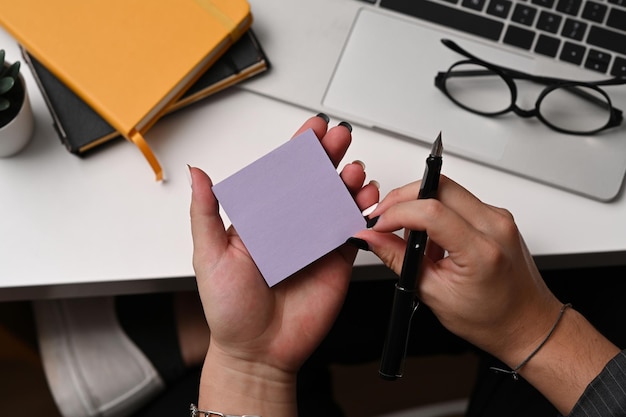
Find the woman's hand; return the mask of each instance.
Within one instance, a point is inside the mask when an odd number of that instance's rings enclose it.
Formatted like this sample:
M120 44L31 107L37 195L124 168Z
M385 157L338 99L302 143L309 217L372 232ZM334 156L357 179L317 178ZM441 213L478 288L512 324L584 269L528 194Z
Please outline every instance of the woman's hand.
M418 296L449 330L500 359L512 368L524 363L518 373L538 389L563 415L567 415L587 386L620 350L598 332L583 316L569 308L557 324L562 303L547 288L509 212L483 203L462 187L441 175L437 200L415 200L421 183L417 182L392 191L370 215L380 217L373 229L361 232L356 236L368 241L370 248L396 273L400 274L406 241L391 232L401 230L426 230L430 238L418 283ZM557 326L546 343L542 344L555 322Z
M419 298L432 309L444 326L456 334L510 363L522 360L530 346L534 347L545 334L558 314L561 304L547 288L537 269L509 212L483 203L466 190L445 176L441 176L438 199L415 200L421 183L416 182L392 191L378 206L371 216L381 216L372 230L365 231L356 236L368 241L370 248L396 273L400 273L406 244L404 240L391 232L402 229L427 230L429 242L418 286Z
M345 297L357 248L346 245L330 253L295 275L271 288L266 284L234 228L225 229L218 211L218 204L212 192L210 178L199 169L191 168L192 188L191 219L194 248L193 261L199 291L211 336L204 372L213 374L202 378L208 389L201 389L201 405L205 402L216 408L222 402L243 404L255 396L254 390L246 392L248 400L240 398L229 401L219 387L213 386L210 380L225 371L231 384L236 384L240 377L249 384L251 379L257 382L267 379L275 382L269 386L280 388L270 397L288 404L292 399L296 372L328 332L338 313ZM317 116L308 120L296 133L312 128L336 167L343 157L351 141L351 129L344 124L328 129L326 117ZM363 163L355 162L344 166L341 177L360 208L364 209L376 203L379 196L377 187L373 184L364 185L365 175ZM248 409L240 412L261 414L260 410ZM236 414L237 410L217 410ZM259 390L268 390L264 383Z

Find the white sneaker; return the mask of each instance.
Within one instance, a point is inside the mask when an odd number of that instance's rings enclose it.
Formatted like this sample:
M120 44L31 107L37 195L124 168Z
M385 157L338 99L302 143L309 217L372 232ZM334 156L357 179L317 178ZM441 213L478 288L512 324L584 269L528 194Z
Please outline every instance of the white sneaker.
M65 417L122 417L130 415L146 403L164 388L164 383L154 367L121 328L116 315L113 297L95 297L55 300L40 300L33 302L37 330L43 365L50 389L61 414Z

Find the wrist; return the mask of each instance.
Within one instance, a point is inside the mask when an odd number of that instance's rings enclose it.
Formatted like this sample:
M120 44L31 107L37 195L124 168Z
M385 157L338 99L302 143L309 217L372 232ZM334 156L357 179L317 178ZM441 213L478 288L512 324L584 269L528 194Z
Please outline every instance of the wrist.
M225 414L269 416L273 417L292 416L297 414L296 392L296 374L282 370L266 363L243 360L224 353L214 346L210 345L203 366L199 390L198 408L218 411Z
M549 297L541 303L537 303L533 306L528 305L523 308L515 309L516 313L513 319L509 321L505 329L497 333L499 336L494 342L493 348L488 351L512 369L520 365L541 344L557 322L562 320L561 311L563 304L553 297Z
M519 376L519 371L542 349L549 340L556 330L564 315L566 310L572 307L572 305L568 303L569 304L563 304L556 319L546 334L540 342L535 344L536 345L531 352L527 354L525 358L515 366L511 366L512 370L508 370L495 367L491 368L492 370L508 373L512 375L513 379L517 380Z

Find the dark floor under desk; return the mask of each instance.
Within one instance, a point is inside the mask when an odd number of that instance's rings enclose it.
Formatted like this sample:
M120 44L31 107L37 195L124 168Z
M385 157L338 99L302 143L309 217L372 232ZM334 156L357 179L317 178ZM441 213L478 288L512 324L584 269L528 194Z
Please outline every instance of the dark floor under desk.
M478 361L475 355L470 353L459 355L442 355L407 358L404 377L395 381L385 381L378 376L379 362L359 365L332 365L331 370L333 375L335 396L348 417L373 417L435 403L468 398L472 388ZM451 415L448 417L461 417L461 415Z
M407 359L405 378L393 382L385 381L378 377L378 363L369 363L357 365L333 365L331 371L333 376L335 395L348 417L365 417L374 416L420 405L451 399L466 398L469 394L475 369L475 358L469 354L454 356L437 356ZM32 315L29 302L0 302L0 416L19 416L27 409L29 414L50 417L61 417L56 407L49 391L38 352Z
M32 312L29 302L6 302L0 304L0 416L39 415L49 417L60 417L48 388L37 348Z

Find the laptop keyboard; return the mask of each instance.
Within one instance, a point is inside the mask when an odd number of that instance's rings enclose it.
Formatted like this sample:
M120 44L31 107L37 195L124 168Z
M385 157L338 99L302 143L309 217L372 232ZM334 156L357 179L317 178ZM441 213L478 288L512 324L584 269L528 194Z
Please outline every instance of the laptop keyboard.
M612 76L626 76L626 0L377 0L361 0L398 12L487 39L527 50Z

